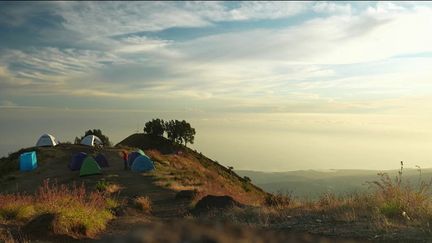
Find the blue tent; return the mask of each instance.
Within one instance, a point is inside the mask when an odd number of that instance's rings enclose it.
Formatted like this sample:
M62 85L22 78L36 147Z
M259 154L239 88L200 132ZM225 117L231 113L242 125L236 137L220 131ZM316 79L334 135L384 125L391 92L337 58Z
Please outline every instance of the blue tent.
M128 166L131 167L135 159L140 156L143 156L140 152L136 151L129 153L128 158Z
M155 169L153 162L146 156L141 156L143 155L139 156L133 161L132 167L131 165L131 170L135 172L147 172L151 171Z
M27 152L20 155L20 171L31 171L37 168L37 159L35 150L30 152Z
M96 161L101 168L108 167L109 167L109 165L107 159L103 154L99 153L95 158Z
M81 170L80 169L84 160L87 156L88 155L84 152L81 152L74 155L73 156L70 163L69 164L69 168L73 171Z

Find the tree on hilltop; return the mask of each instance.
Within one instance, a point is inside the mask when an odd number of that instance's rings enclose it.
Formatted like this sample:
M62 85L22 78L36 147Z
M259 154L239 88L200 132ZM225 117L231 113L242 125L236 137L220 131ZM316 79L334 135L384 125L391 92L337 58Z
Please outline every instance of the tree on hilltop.
M152 120L145 123L144 132L145 133L154 136L163 136L165 129L164 125L165 125L164 121L162 119L156 118L158 119L152 119Z
M182 125L180 121L178 120L171 120L165 123L165 131L167 132L167 136L171 141L179 143L182 143Z
M185 144L186 147L187 145L187 143L193 144L194 142L194 137L196 133L195 129L191 127L191 125L184 120L180 123L181 128L180 131L181 131L180 135L182 139Z
M165 122L161 119L157 118L152 120L145 123L144 133L155 136L163 136L165 131L167 135L167 138L174 142L182 144L184 143L186 147L188 143L193 144L194 142L194 137L196 133L195 129L191 127L189 123L184 120L181 121L177 120L170 120Z

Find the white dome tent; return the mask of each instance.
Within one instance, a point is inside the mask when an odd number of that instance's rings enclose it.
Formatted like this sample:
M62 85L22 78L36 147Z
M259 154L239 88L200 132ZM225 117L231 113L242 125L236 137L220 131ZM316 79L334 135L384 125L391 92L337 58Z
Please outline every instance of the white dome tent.
M101 145L102 145L102 143L101 139L94 135L88 135L81 140L81 144L90 146Z
M38 140L36 144L37 147L46 146L56 146L58 143L55 138L55 137L51 135L46 133L47 134L43 134Z

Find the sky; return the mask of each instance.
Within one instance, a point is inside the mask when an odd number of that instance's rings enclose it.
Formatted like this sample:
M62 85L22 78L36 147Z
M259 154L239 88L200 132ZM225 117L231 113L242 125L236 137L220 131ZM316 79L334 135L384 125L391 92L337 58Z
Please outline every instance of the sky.
M0 2L0 123L0 157L23 147L33 146L41 134L49 132L62 141L71 141L88 129L99 128L116 143L134 132L141 132L145 122L153 118L188 120L197 131L193 148L225 165L240 169L275 171L314 169L396 169L402 159L409 166L432 167L432 25L432 2L163 2Z

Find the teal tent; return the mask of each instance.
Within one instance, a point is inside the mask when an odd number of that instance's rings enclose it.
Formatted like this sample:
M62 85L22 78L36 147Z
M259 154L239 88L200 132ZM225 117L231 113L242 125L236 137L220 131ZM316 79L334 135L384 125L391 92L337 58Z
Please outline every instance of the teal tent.
M132 167L131 165L131 170L135 172L147 172L151 171L155 169L153 162L146 156L138 156L133 162Z
M20 167L20 171L31 171L37 168L37 159L35 150L30 152L27 152L20 155L19 161Z

